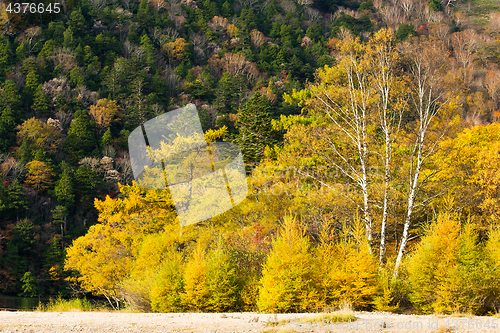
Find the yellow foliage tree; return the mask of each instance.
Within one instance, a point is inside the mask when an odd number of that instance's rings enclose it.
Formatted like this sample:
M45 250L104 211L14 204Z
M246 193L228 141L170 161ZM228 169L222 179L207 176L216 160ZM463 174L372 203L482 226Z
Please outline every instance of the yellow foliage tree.
M121 116L122 110L117 104L117 101L111 100L105 98L99 100L96 105L90 106L89 114L97 125L102 131L109 127L113 121L119 120Z
M257 304L259 311L266 312L301 312L319 308L323 305L319 302L318 277L315 268L315 264L314 257L311 251L311 244L303 229L292 216L286 216L283 227L279 231L277 239L273 243L273 248L266 260L264 265L259 293L259 297Z
M172 281L169 274L178 273L179 269L171 271L179 266L175 264L181 263L179 255L174 249L176 243L181 241L181 236L176 232L165 233L166 232L149 233L141 237L141 242L135 248L133 253L134 259L130 274L121 284L122 294L129 305L134 309L142 311L162 311L171 312L181 309L181 302L168 302L169 293L173 296L177 295L176 300L180 300L178 292L173 285L179 281ZM182 271L180 275L180 282L182 282ZM176 292L174 294L171 288L175 288Z
M123 278L128 275L131 267L132 259L132 252L130 246L130 236L123 230L119 230L108 224L98 224L90 227L86 235L75 240L72 245L67 251L67 257L65 265L65 269L72 269L78 271L79 275L75 278L69 279L78 281L83 289L92 293L106 297L111 305L115 308L120 308L119 302L123 300L120 290L120 284Z
M153 311L164 312L176 312L183 311L186 307L182 297L184 290L185 281L184 280L184 272L185 264L182 258L182 253L171 250L167 252L168 257L163 260L153 285L150 291L151 305Z
M184 38L177 38L175 41L166 43L162 46L162 50L169 56L169 58L176 62L181 61L186 47L188 45Z
M458 261L460 225L455 218L446 213L439 216L438 221L429 229L427 234L418 245L416 250L408 260L407 266L409 281L413 291L410 298L414 305L420 310L426 313L434 311L452 311L457 309L453 295L456 290L453 290L454 286L458 286L457 276L458 272Z
M99 223L91 227L86 235L75 240L68 250L65 265L66 269L78 271L78 275L71 280L79 283L82 288L95 294L105 296L114 307L119 307L119 302L125 299L127 288L122 284L130 275L137 257L142 252L138 250L145 235L163 232L170 234L174 233L179 234L179 229L171 197L169 191L151 190L147 191L139 187L135 183L131 186L120 186L123 198L113 199L108 196L102 201L95 199L95 206L99 212ZM144 263L139 262L138 267L145 267Z
M20 125L16 129L18 130L17 135L18 141L21 142L26 139L31 143L35 144L38 148L43 150L49 153L55 153L59 147L62 141L62 135L58 128L54 126L43 123L42 121L33 117L25 121Z
M448 213L442 213L430 228L427 234L417 246L413 255L408 258L407 266L408 278L412 291L410 298L417 309L425 313L434 312L442 313L465 312L483 314L493 309L495 296L498 292L498 270L495 264L496 250L489 254L487 250L491 249L498 244L498 236L496 232L490 233L490 239L485 246L478 242L478 235L475 225L469 221L465 225L461 226L456 217Z
M328 306L338 306L345 303L352 304L355 308L362 309L366 309L371 307L380 290L377 277L377 263L375 257L370 254L368 243L363 231L363 225L359 218L356 218L352 227L344 226L339 239L335 240L335 235L326 231L322 232L321 242L317 249L317 256L319 265L318 270L321 274L321 296L324 302Z
M35 160L26 164L28 172L25 182L26 184L36 191L43 191L50 187L52 183L53 172L51 167L44 163L40 161Z
M210 296L206 305L206 310L210 311L219 312L228 311L235 308L238 302L239 292L239 287L236 272L236 268L230 258L229 254L220 247L216 247L209 252L207 258L207 273L206 288L208 291Z
M209 292L206 288L206 284L208 271L205 251L200 241L197 246L190 261L186 264L186 268L184 273L185 287L185 295L184 299L186 304L196 309L203 309L208 302L209 296Z
M443 170L439 175L440 179L445 182L452 192L457 206L465 206L469 213L473 214L480 213L483 217L478 221L483 229L487 229L490 223L497 224L500 219L500 215L498 194L500 190L500 174L497 169L500 164L500 123L494 123L486 126L481 125L466 129L455 138L446 140L441 144L442 156L438 160L442 165Z

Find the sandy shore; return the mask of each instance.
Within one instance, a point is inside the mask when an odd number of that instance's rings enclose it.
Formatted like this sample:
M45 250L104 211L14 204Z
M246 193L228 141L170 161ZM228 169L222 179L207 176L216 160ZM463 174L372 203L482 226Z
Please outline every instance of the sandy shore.
M492 317L450 317L407 315L399 315L388 313L355 312L357 320L350 323L339 323L335 325L327 322L311 324L299 323L300 318L316 316L316 314L280 314L276 315L253 313L142 313L76 312L16 312L0 311L0 332L49 332L53 333L72 332L190 332L217 333L244 332L280 332L284 333L299 332L500 332L500 320ZM292 320L288 323L283 322L275 327L265 323L285 320Z

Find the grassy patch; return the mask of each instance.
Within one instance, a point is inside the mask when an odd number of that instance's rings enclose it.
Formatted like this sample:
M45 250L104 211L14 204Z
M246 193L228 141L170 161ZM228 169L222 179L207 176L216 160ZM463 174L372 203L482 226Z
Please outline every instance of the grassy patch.
M476 24L483 27L486 26L489 20L488 18L488 14L493 11L500 11L500 6L498 0L472 0L469 2L466 1L456 5L456 9L465 13L470 16L471 16L472 20L471 21Z
M298 319L294 319L298 323L308 323L327 322L331 323L344 322L354 321L358 319L352 311L336 311L336 312L320 314L315 316L307 317ZM273 320L267 321L265 325L267 326L276 327L282 326L290 323L292 319L288 319L278 320L277 317Z
M290 319L284 319L282 320L274 320L268 321L264 324L267 326L271 326L274 327L284 325L289 323L290 321Z
M441 326L438 330L433 333L453 333L453 331L449 328L448 328Z
M300 320L300 322L309 323L319 322L323 322L325 320L331 323L341 322L345 322L357 320L357 316L356 318L353 313L337 312L332 313L324 314L317 316L304 318Z
M107 310L106 306L99 304L94 303L89 300L85 298L81 299L77 298L67 300L62 298L58 298L54 300L52 299L46 304L42 304L37 307L35 311L50 312L73 312L96 311L102 311Z
M266 329L261 333L296 333L297 331L292 329L286 328L279 328L281 329L275 328L269 328L271 329Z
M469 313L467 313L455 312L449 315L452 317L462 317L473 318L474 316L473 314Z

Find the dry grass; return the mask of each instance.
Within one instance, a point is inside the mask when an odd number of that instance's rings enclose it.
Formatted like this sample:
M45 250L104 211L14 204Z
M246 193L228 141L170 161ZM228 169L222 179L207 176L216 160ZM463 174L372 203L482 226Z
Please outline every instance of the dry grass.
M66 300L61 298L57 298L56 300L51 299L48 304L41 304L37 307L35 311L44 312L74 312L97 311L109 311L106 306L102 304L98 304L90 301L85 298L81 299L78 298Z
M456 10L460 10L468 15L472 18L473 23L483 27L487 25L488 21L488 14L492 11L496 11L500 10L499 4L497 0L471 0L470 2L466 1L462 2L458 2L456 6Z
M331 309L325 309L324 313L319 313L315 315L298 319L289 319L278 320L277 316L272 320L266 322L265 326L279 327L290 323L294 320L295 323L322 323L326 322L330 323L345 322L354 321L358 319L355 315L351 305L349 304L344 304L335 310Z
M452 333L453 331L449 328L447 328L442 326L436 331L434 332L437 333Z
M455 312L449 315L452 317L460 317L473 318L474 316L474 315L470 313Z
M288 328L268 328L261 332L263 333L295 333L298 331Z
M325 320L331 323L353 321L357 319L352 313L335 312L333 313L322 314L318 316L304 318L299 321L301 322L308 323L321 322L325 321Z

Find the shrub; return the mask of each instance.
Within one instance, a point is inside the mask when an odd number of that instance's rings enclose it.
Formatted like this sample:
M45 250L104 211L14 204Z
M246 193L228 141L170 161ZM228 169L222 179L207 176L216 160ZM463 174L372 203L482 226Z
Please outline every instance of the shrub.
M94 304L90 301L85 298L81 299L77 298L67 300L60 297L56 299L52 299L45 305L41 304L37 307L36 311L50 312L74 312L93 311L106 310L106 307L102 304Z

